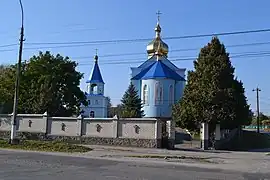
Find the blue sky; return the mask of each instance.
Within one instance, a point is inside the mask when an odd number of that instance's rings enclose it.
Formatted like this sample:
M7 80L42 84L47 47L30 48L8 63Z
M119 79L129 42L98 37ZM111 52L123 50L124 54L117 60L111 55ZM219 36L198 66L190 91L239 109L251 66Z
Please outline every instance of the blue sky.
M199 1L175 0L166 1L158 0L77 0L23 0L25 15L25 47L23 58L27 59L40 51L50 50L53 54L59 53L64 56L68 56L79 63L78 70L84 73L85 78L89 77L92 68L95 49L98 48L100 66L105 84L105 94L111 97L113 104L118 104L129 83L130 73L130 67L139 65L138 61L146 61L146 46L148 42L101 44L72 47L54 47L58 45L31 45L26 43L93 41L106 40L150 38L154 37L154 28L156 24L156 13L159 9L162 13L161 18L162 36L166 37L216 33L223 32L263 29L270 28L269 13L270 0L257 1L237 0L228 0L224 1L210 0ZM232 62L236 69L236 74L244 83L247 97L252 108L256 108L256 93L251 91L258 86L262 89L260 96L261 111L270 114L270 87L268 78L270 74L269 67L270 63L269 56L232 58ZM19 38L20 18L20 12L18 0L0 0L0 7L0 47L0 64L15 63L17 59L18 46L1 47L3 45L17 43ZM270 44L251 46L229 47L233 45L270 41L270 32L218 37L227 47L227 51L233 55L254 52L268 52ZM187 49L196 49L192 51L175 51L169 52L169 59L196 57L201 47L211 40L211 37L201 38L166 40L170 50ZM193 69L193 61L174 61L176 65L182 68ZM126 54L128 53L142 53L137 55L105 56L111 54ZM84 89L86 78L81 81L81 88ZM126 62L121 64L114 62Z

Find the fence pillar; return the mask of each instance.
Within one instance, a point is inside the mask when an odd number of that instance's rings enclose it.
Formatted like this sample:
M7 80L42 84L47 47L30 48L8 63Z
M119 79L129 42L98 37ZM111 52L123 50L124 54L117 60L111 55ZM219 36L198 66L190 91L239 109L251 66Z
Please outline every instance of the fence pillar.
M83 119L84 119L83 115L79 115L77 118L77 134L78 136L82 136L83 123Z
M208 124L206 123L202 123L201 126L202 124L201 129L201 135L200 133L201 137L201 147L203 150L207 150L208 149L209 133Z
M47 134L49 131L48 126L49 128L48 123L48 115L46 111L43 115L43 120L45 128L44 129L45 132L43 133Z
M118 136L118 121L119 119L116 114L113 118L112 125L113 123L112 127L113 125L112 129L113 127L113 138L117 138Z
M175 121L171 120L170 120L166 122L167 126L168 138L168 149L174 149L175 145Z

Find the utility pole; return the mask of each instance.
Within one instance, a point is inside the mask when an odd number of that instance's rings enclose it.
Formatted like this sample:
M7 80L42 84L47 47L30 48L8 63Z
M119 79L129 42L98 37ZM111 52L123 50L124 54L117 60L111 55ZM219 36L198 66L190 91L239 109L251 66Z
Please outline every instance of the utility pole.
M260 117L259 102L259 92L262 90L257 87L256 89L253 89L253 91L256 91L256 95L257 103L256 102L257 106L257 133L260 133Z
M13 113L11 121L11 132L10 143L13 144L18 143L18 140L16 140L16 123L17 111L18 101L19 89L21 70L22 52L23 47L24 35L24 17L23 6L21 0L19 0L21 11L21 29L19 42L20 42L19 50L19 54L17 67L16 74L15 89L14 100L13 109Z

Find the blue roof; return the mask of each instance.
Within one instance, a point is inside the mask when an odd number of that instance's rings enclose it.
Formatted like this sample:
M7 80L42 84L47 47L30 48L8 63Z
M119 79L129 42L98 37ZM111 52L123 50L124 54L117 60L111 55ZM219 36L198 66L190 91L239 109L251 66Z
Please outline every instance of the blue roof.
M146 68L139 73L139 74L132 78L132 80L150 79L161 78L166 78L175 80L180 81L184 81L186 80L173 70L171 69L161 61L159 60L157 60L147 68Z
M86 83L104 83L103 79L101 75L101 74L97 61L95 61L94 67L92 73L92 74L89 79L89 80L86 81Z

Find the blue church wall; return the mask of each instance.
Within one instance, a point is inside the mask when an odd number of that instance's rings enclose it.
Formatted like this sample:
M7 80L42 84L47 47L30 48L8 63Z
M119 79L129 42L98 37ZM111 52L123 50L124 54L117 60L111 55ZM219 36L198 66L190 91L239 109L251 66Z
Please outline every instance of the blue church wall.
M82 114L86 117L90 117L91 115L90 116L91 110L95 118L103 118L107 117L107 106L108 102L107 98L102 95L87 95L88 106L84 107L83 106L84 113Z
M176 85L175 92L175 103L176 103L182 98L185 84L186 83L182 81L178 81L177 83L176 81L175 87Z
M143 108L145 115L145 117L171 117L172 104L173 106L175 99L174 93L176 88L175 86L175 82L174 80L166 79L150 79L148 80L142 80L142 87L141 98L143 101ZM160 100L157 100L156 93L156 85L158 82L161 86L162 90L162 95ZM147 86L147 90L148 94L145 102L144 104L143 89L146 84ZM170 88L169 88L172 84L173 90L172 98L170 101Z

